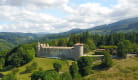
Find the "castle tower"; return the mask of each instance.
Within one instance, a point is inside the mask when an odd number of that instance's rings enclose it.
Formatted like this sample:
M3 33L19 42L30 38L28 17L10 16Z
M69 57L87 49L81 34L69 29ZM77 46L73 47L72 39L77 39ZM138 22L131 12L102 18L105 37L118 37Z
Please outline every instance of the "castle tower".
M75 56L74 54L75 59L80 58L78 57L83 56L83 44L79 43L76 43L74 46L74 52Z
M38 40L38 42L36 47L37 51L37 56L39 56L40 52L41 44Z

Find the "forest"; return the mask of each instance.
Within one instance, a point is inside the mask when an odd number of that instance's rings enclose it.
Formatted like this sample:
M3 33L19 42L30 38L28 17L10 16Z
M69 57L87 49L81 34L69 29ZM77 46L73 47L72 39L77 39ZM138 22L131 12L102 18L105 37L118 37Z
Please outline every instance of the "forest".
M54 63L53 66L56 69L54 70L44 71L40 69L37 71L32 73L31 78L33 80L40 80L38 79L45 80L72 80L70 79L77 80L81 80L82 78L83 77L88 75L92 73L91 70L93 68L100 69L113 67L112 66L113 63L111 55L115 55L120 59L125 59L128 53L129 54L138 54L138 33L115 33L103 35L101 34L94 34L87 31L82 33L76 34L72 34L68 36L70 37L65 37L54 39L47 39L41 38L40 41L44 43L49 43L50 46L73 46L74 44L79 42L84 44L84 53L87 54L97 49L105 49L107 50L100 53L104 55L104 57L101 63L95 66L94 67L93 62L96 60L89 58L91 57L81 57L76 61L72 62L69 68L69 72L66 72L61 75L59 72L62 66L58 63ZM12 69L20 67L32 61L36 56L36 49L37 41L33 42L35 43L23 44L22 44L12 49L6 49L0 52L0 70L1 72L10 70ZM16 72L16 69L14 70L12 74L7 74L9 75L4 76L3 80L7 80L12 77L13 78L9 80L17 80L16 77L13 73ZM33 63L32 66L27 67L25 72L27 71L31 72L36 69L33 65L38 65L35 63ZM66 77L70 77L69 79Z

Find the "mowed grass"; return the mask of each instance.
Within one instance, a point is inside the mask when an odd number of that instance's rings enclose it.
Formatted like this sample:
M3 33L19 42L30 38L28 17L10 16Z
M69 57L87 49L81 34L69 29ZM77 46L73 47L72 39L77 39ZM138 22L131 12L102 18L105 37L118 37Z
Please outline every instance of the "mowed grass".
M23 66L18 68L19 69L19 73L18 71L16 75L17 75L17 80L32 80L30 79L31 73L21 73L25 71L27 66L29 66L34 62L36 62L38 64L37 69L32 72L39 70L40 67L42 70L49 70L53 69L53 63L57 62L61 64L62 66L61 72L65 72L68 71L69 67L69 65L74 61L68 60L64 60L56 59L42 58L36 58L34 59L29 63ZM11 71L1 72L6 75L7 74L11 72L13 70L9 70Z
M86 80L138 80L138 58L129 58L127 59L117 60L115 59L113 60L114 62L113 66L111 68L107 70L96 71L92 71L95 73L90 75L89 75L83 78Z
M95 70L94 69L93 74L91 74L83 78L85 80L138 80L138 58L127 58L129 59L125 59L119 60L113 59L114 64L113 65L110 69L106 70L97 71ZM74 61L68 60L62 60L56 59L40 58L36 58L34 59L29 63L23 66L18 68L19 70L19 72L17 74L17 80L30 80L31 73L24 73L23 75L22 71L23 73L26 69L26 66L28 66L32 64L34 62L36 62L38 65L37 69L33 71L35 71L39 70L40 67L43 70L49 70L53 69L53 63L57 62L63 65L62 66L61 72L65 72L68 71L69 65ZM7 74L11 72L13 70L9 70L11 71L2 72L3 74Z

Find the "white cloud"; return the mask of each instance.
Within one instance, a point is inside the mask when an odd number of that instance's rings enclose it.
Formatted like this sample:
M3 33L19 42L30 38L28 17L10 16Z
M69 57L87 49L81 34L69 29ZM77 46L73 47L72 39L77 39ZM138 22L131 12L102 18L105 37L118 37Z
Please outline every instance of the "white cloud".
M55 7L68 3L68 0L0 0L0 4L3 5L8 5L21 7L20 6L26 7L27 6L34 5L38 7Z
M88 3L72 6L73 5L68 5L69 1L67 0L0 0L0 31L2 31L7 32L5 31L14 32L63 32L67 30L69 30L73 28L88 28L99 25L106 24L123 19L133 17L138 17L138 1L136 0L118 0L118 4L114 5L111 7L102 6L100 3ZM63 13L67 15L64 17L57 17L54 15L43 12L40 11L46 11L52 9L57 9L63 12Z

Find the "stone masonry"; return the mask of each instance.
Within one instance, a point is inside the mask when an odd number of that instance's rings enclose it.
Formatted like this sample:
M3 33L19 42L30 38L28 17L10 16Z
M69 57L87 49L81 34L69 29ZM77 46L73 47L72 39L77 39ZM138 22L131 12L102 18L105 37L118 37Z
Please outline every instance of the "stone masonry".
M63 59L72 59L76 60L77 59L81 56L83 56L83 44L79 43L77 43L72 47L60 47L50 46L47 44L42 44L39 42L38 41L37 50L37 56L40 57L57 57Z

